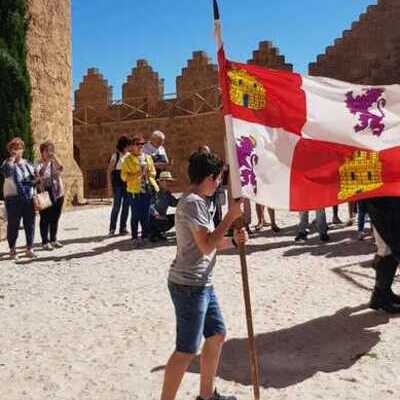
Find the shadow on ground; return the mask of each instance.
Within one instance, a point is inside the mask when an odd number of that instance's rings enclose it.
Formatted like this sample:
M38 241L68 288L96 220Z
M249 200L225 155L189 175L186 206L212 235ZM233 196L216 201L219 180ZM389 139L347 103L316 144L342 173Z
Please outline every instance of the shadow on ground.
M313 256L324 256L328 258L335 257L342 257L366 255L373 253L375 249L373 241L369 240L359 241L353 239L354 235L347 231L334 231L329 233L330 237L330 241L326 243L321 243L317 237L319 236L310 238L307 242L299 242L296 246L289 249L282 254L286 257L299 256L308 253Z
M88 251L74 253L61 255L56 255L52 256L50 251L45 253L50 255L42 256L45 252L40 252L38 258L31 260L21 260L17 261L17 264L21 265L33 263L54 262L71 261L69 260L94 257L114 251L127 252L131 252L138 249L133 248L132 241L129 237L124 239L119 241L106 244L101 246L95 247ZM137 250L152 249L162 247L176 246L176 240L172 238L165 242L153 243L143 248ZM82 240L90 239L94 242L103 242L103 239L96 240L93 238L86 238L84 239L71 240L71 243L83 243ZM63 241L64 245L67 241ZM98 237L101 238L105 237Z
M390 322L390 315L368 310L366 304L352 308L344 308L331 315L318 318L289 328L257 335L256 340L260 369L260 386L267 388L283 388L297 384L310 378L319 372L329 373L351 368L361 357L377 358L379 364L379 357L372 350L380 340L380 332L372 328ZM251 385L247 339L231 339L225 343L221 360L218 376L223 379L244 385ZM200 373L199 358L196 358L189 371L196 374ZM158 371L162 367L156 367L153 372Z
M284 388L305 381L320 371L327 373L349 368L363 356L376 356L371 351L380 339L380 332L370 329L389 322L389 315L370 311L358 312L366 309L365 305L353 308L344 308L334 314L309 321L290 328L262 334L257 336L256 341L259 358L260 370L260 384L264 387ZM227 341L224 347L220 369L218 375L222 379L246 385L251 385L249 370L247 339L233 339ZM197 359L191 368L191 372L199 373L199 363Z

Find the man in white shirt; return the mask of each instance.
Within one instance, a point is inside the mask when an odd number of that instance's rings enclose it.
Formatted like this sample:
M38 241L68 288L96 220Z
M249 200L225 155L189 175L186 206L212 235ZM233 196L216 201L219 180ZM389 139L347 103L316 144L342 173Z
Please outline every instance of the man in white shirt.
M144 146L144 153L148 155L152 156L157 172L157 178L161 171L164 171L168 167L169 161L166 151L164 147L165 138L165 134L158 130L157 130L152 133L149 143L148 141Z

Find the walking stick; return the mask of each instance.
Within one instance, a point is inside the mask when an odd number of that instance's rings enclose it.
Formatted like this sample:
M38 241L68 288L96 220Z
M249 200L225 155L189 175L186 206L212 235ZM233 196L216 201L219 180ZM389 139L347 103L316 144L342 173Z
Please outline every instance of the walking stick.
M244 300L248 335L248 339L249 357L253 390L254 400L259 400L260 398L259 373L258 360L256 347L254 334L252 312L250 292L249 283L246 250L245 244L241 242L238 247L240 258ZM237 228L244 228L244 223L243 218L240 218L237 223Z

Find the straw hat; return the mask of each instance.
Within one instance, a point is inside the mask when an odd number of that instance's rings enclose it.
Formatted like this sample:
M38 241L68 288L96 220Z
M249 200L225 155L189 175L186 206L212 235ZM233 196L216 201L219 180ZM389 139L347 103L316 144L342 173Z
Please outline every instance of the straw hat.
M158 180L161 181L161 180L170 181L175 181L175 180L172 176L171 172L167 171L162 171L159 176Z

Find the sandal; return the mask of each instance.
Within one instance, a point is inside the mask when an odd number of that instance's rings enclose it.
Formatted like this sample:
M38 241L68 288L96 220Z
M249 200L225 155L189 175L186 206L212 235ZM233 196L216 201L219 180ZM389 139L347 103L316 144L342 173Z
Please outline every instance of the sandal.
M256 232L257 230L257 232L261 230L265 225L262 223L257 224L254 228Z
M272 231L276 233L278 233L282 230L275 224L272 224L271 227Z

